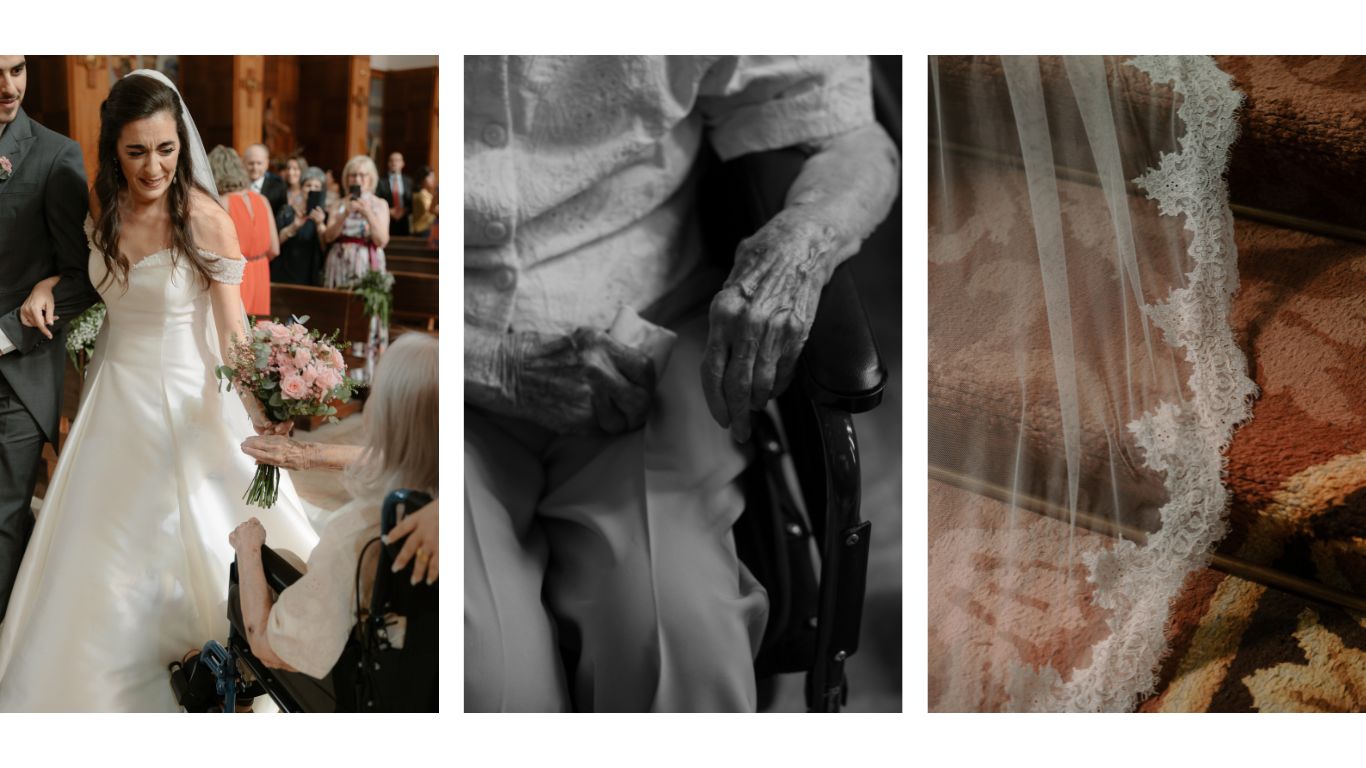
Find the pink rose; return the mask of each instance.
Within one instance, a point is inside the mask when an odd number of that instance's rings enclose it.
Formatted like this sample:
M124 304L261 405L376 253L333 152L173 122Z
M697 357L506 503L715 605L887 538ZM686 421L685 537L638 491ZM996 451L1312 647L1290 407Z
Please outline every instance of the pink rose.
M345 363L342 355L337 349L332 349L330 353L330 360L332 365L336 370L340 371L345 369Z
M273 344L280 345L288 343L291 339L291 333L288 328L277 323L270 323L267 328L271 335Z
M281 382L281 391L282 395L285 399L298 400L305 398L309 392L309 386L301 376L297 374L293 374L284 377Z
M304 348L296 348L293 354L292 362L297 368L302 369L311 362L312 357L308 349Z
M320 391L327 392L339 386L342 382L341 375L335 370L325 368L318 373L315 383Z
M301 372L301 376L307 385L313 386L318 375L318 370L316 366L310 364L303 368Z

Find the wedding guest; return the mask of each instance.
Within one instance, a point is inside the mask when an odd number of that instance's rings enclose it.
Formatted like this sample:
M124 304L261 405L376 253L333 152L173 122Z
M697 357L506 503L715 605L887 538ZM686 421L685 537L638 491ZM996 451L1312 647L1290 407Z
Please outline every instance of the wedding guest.
M391 220L390 232L394 235L406 235L410 234L408 213L412 210L414 193L412 178L401 173L405 165L402 153L393 151L388 157L388 173L377 182L375 194L388 203Z
M438 496L438 345L435 337L409 332L398 339L381 360L364 416L370 434L360 459L347 475L357 499L341 509L324 530L301 579L272 600L261 558L261 548L267 541L267 532L255 517L238 526L228 538L238 557L240 604L248 641L254 654L269 666L302 672L318 679L326 676L338 660L356 621L356 562L362 558L362 594L369 595L374 561L378 548L365 545L379 535L381 506L385 493L394 488L410 488ZM421 548L414 555L419 563L429 563L435 556Z
M290 157L285 162L281 172L281 178L285 184L286 192L285 199L287 205L302 206L305 194L302 188L302 175L307 166L304 160L298 157Z
M249 177L242 161L233 149L219 144L209 153L208 158L218 193L227 202L229 214L235 226L241 251L247 262L240 288L246 313L255 316L268 316L270 312L270 290L271 274L269 262L280 254L279 234L268 202L265 197L251 189Z
M334 173L330 168L325 171L324 191L325 189L325 210L332 210L341 197L340 186L336 180Z
M248 147L242 157L253 190L261 194L269 201L273 215L278 214L279 209L286 204L286 190L284 180L269 171L269 152L266 146L258 143Z
M356 155L345 165L342 176L347 188L346 196L330 212L322 240L331 245L324 266L324 288L345 288L370 271L385 271L384 248L389 239L390 212L387 204L374 194L377 181L377 172L374 162L368 156Z
M413 193L412 208L411 234L416 235L427 236L437 215L436 198L437 186L436 173L428 166L423 166L420 170L418 177L420 186L418 190Z
M323 254L320 236L326 220L325 210L319 204L306 211L307 201L310 193L321 192L324 179L323 171L315 166L301 172L300 195L290 197L289 203L281 209L276 219L281 245L281 255L269 264L272 282L306 285L321 285L322 260ZM291 160L286 167L286 180L293 173Z

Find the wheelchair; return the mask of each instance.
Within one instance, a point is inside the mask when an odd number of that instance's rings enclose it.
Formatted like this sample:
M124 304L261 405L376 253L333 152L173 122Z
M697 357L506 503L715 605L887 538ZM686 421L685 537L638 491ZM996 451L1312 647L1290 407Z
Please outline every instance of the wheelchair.
M339 659L327 677L319 680L305 674L268 668L251 652L240 612L237 562L230 566L228 604L229 633L226 645L211 639L194 658L170 664L170 682L178 703L188 712L220 711L235 712L238 703L268 694L282 712L438 712L438 585L410 584L412 564L396 574L390 569L402 542L383 545L377 537L368 542L358 561L356 576L357 622ZM431 500L425 493L399 489L387 495L381 515L381 531L386 534L408 511L414 511ZM262 555L268 586L277 595L302 577L299 571L275 551L263 546ZM368 609L361 604L361 569L370 548L378 548Z
M849 261L838 267L823 293L793 381L771 410L752 413L754 458L742 479L747 507L733 529L740 558L770 594L770 614L755 665L762 710L771 698L777 674L805 672L805 702L808 711L838 712L847 702L848 688L845 665L858 648L871 532L871 523L860 519L859 447L852 416L879 406L888 376L858 294ZM756 231L784 207L787 192L806 159L801 149L787 148L742 156L723 164L712 154L701 174L700 193L703 238L709 253L733 255L740 240ZM899 147L899 56L874 63L875 115ZM894 235L899 217L899 202L888 218ZM716 264L723 273L731 264Z

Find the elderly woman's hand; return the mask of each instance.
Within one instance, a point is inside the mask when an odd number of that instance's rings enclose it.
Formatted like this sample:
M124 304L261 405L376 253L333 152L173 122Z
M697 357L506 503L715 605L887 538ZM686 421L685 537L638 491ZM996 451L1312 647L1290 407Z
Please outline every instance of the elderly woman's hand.
M438 581L439 519L438 500L434 500L415 512L406 516L391 529L386 538L386 543L407 539L394 561L392 570L396 572L401 570L415 558L411 583L416 584L424 579L428 585Z
M253 517L237 526L230 534L229 539L230 544L236 552L240 553L252 551L259 551L266 541L266 532L263 526L257 518Z
M656 373L649 355L620 343L601 330L580 328L569 336L525 332L510 334L504 349L506 376L510 381L511 405L503 410L532 421L560 434L622 434L644 426L656 384Z
M241 445L241 450L261 463L293 470L306 470L311 468L312 462L310 456L309 445L281 435L261 435L247 438Z
M785 390L810 331L822 290L832 275L836 262L831 256L838 246L835 229L817 222L801 208L787 208L776 216L754 235L742 242L737 250L734 267L710 306L708 338L701 371L704 396L712 417L723 427L729 427L734 440L745 442L750 434L750 411L762 409L769 399Z

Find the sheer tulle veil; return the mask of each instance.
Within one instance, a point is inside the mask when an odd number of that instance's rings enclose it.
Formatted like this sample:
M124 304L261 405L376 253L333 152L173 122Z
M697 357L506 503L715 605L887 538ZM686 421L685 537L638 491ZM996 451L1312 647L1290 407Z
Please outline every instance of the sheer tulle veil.
M929 702L933 710L1126 710L1154 688L1172 603L1189 573L1202 565L1225 529L1224 451L1237 424L1247 418L1254 387L1227 318L1239 277L1225 174L1242 96L1210 57L932 57L930 61L929 232Z

